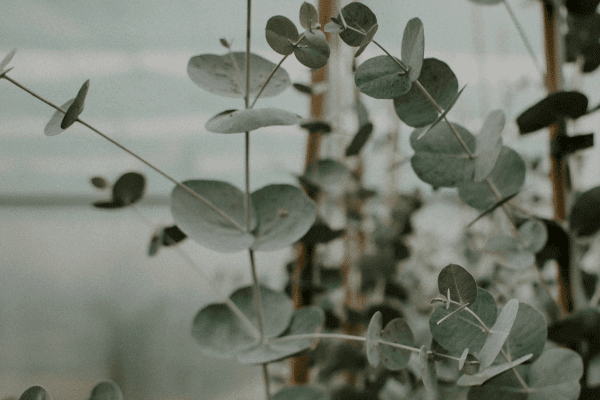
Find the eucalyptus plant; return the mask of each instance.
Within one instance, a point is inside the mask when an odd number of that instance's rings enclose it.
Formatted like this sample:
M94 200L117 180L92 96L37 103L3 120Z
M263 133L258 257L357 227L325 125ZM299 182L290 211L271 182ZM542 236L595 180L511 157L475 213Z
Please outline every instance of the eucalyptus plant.
M253 282L221 296L222 301L204 306L193 318L191 334L205 355L262 367L267 400L330 399L330 392L322 385L292 386L271 395L268 365L314 348L318 341L362 342L369 368L394 372L412 368L421 385L434 398L445 396L435 371L442 362L454 362L461 374L453 384L466 389L468 399L578 399L584 367L581 356L572 350L549 345L547 320L539 310L514 298L499 303L490 292L478 286L472 274L457 264L446 265L437 276L439 293L430 300L433 311L429 318L430 343L418 343L407 319L401 317L385 320L382 311L373 312L362 335L323 332L327 314L317 304L295 310L286 293L258 284L254 252L280 250L302 240L321 244L341 236L344 231L327 231L315 205L300 187L286 184L272 184L250 192L249 143L256 130L270 126L290 126L299 123L301 116L278 108L254 108L260 98L278 95L292 84L282 64L292 53L301 64L314 69L325 66L331 53L315 7L305 2L300 7L299 20L303 33L285 16L272 16L265 25L265 38L271 49L283 56L277 65L251 52L251 4L248 0L247 40L245 52L235 52L223 38L224 54L201 54L191 58L186 69L190 78L200 88L213 94L243 100L243 107L218 112L204 125L207 131L222 134L245 134L245 189L223 181L197 179L180 182L80 118L91 81L86 81L74 98L58 106L9 77L7 66L16 52L9 53L0 64L1 77L56 109L45 129L46 136L58 135L75 123L82 124L152 168L175 185L171 193L171 211L175 225L158 229L150 239L149 255L188 238L219 253L247 252ZM372 98L392 101L397 117L414 129L409 139L414 152L410 164L419 178L434 187L456 188L463 202L487 215L500 208L512 225L510 233L489 237L484 249L498 255L504 265L519 270L535 267L536 257L547 247L550 235L546 224L535 218L521 218L506 206L521 189L525 180L526 164L516 151L502 143L505 116L500 109L488 113L477 136L447 118L463 91L452 69L442 60L425 57L425 30L420 18L410 19L404 30L400 55L395 56L377 42L377 17L365 4L353 2L343 7L323 29L355 48L357 57L372 43L384 53L360 63L353 76L357 90ZM110 199L93 204L99 208L133 207L144 195L145 177L129 171L112 185L99 176L91 180L98 189L112 188ZM571 230L578 236L592 235L600 229L596 213L600 197L597 187L579 197L571 214ZM321 159L301 180L305 189L322 187L349 171L334 160ZM346 156L356 156L367 142L373 128L363 107L358 113L360 128L346 150ZM90 399L122 399L120 391L113 382L102 382L92 392ZM23 393L21 400L51 398L42 387L32 387ZM374 257L362 261L363 276L382 265ZM582 110L561 110L556 99L546 100L557 112L580 116ZM397 253L383 275L389 278L399 257ZM329 125L303 125L306 129L325 130ZM396 240L405 232L396 228L391 236ZM483 4L496 4L502 0L477 1ZM521 118L520 126L527 125L528 115ZM389 236L380 248L388 248Z

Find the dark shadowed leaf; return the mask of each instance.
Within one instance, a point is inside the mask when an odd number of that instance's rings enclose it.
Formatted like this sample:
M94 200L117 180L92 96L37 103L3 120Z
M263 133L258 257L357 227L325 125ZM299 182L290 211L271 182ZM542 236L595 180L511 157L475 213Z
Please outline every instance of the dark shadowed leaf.
M310 30L318 27L319 23L319 19L317 9L310 3L305 2L300 6L299 17L300 23L303 28L307 30Z
M369 30L363 38L359 47L354 56L355 57L359 57L364 51L369 44L370 44L374 37L378 29L378 24L374 24Z
M374 367L378 367L381 361L381 356L379 348L379 340L381 339L381 335L383 327L382 322L382 313L378 310L372 317L368 326L366 334L366 352L367 358L370 364Z
M65 114L60 111L56 111L52 116L50 120L45 127L44 132L46 136L54 136L62 133L65 129L61 128L61 123L63 119ZM66 111L73 103L76 99L71 99L62 105L61 108Z
M145 179L143 175L133 172L129 172L121 176L115 183L112 188L112 199L107 202L100 202L94 203L94 206L100 208L108 208L108 209L124 207L138 202L143 196L145 189Z
M358 155L360 151L364 146L370 137L373 130L373 124L370 122L362 126L361 126L359 130L353 138L351 142L346 149L345 153L346 157Z
M322 219L317 219L306 234L302 237L299 241L308 246L311 246L320 243L328 243L339 238L343 237L346 233L346 229L340 229L332 230Z
M505 124L505 117L503 111L499 110L495 110L488 114L484 122L481 130L479 134L476 138L475 167L474 181L480 182L487 178L492 171L501 153L503 142L501 134Z
M430 330L434 339L451 354L459 357L466 347L472 352L476 353L482 348L488 335L481 328L478 321L470 314L464 310L450 317L439 325L436 323L453 311L453 306L450 309L440 308L434 310L430 317L429 324ZM492 295L484 289L479 288L475 302L468 307L489 327L493 325L496 320L497 312L497 307Z
M559 117L569 117L575 120L587 112L588 99L584 94L574 91L564 92L566 91L559 91L551 94L525 111L517 118L517 123L521 134L525 134L530 133L551 125L556 122Z
M436 101L441 108L446 108L457 94L458 90L458 82L455 75L447 64L434 58L424 59L419 81L422 85ZM394 107L399 118L406 124L412 127L423 127L434 122L438 116L438 112L416 85L412 85L409 91L405 94L398 97L394 98Z
M589 15L594 14L598 7L600 0L566 0L565 5L569 13L579 15Z
M449 264L441 270L438 276L438 288L441 294L446 296L449 289L450 293L450 299L463 304L472 304L475 302L477 295L477 286L474 278L467 270L460 266L455 264Z
M246 69L245 52L235 52L223 55L205 54L190 58L187 69L188 74L192 81L205 90L226 97L241 98L245 96L246 85L242 73ZM251 54L250 62L251 70L250 95L256 96L276 64L269 61L255 54ZM279 68L261 95L263 97L270 97L278 95L290 86L291 82L288 74L283 68Z
M382 332L381 337L382 340L398 344L414 347L414 339L412 331L406 322L403 318L396 318L388 323ZM381 355L381 359L384 366L391 370L398 370L403 368L407 365L412 351L390 346L380 342L379 350Z
M297 47L294 49L294 53L298 61L309 68L316 69L320 68L326 65L330 54L330 48L324 33L320 30L315 29L311 32L307 30L303 33L304 37Z
M420 348L419 356L421 371L422 380L425 388L430 394L435 396L437 393L437 375L436 370L435 363L432 357L429 357L425 345Z
M105 189L109 187L109 183L104 177L96 176L97 177L92 177L90 181L93 186L99 189Z
M295 89L302 93L309 94L307 95L312 95L313 93L313 91L311 87L307 85L298 83L294 83L293 86Z
M267 339L264 343L250 349L236 356L237 361L244 364L262 364L281 360L311 347L315 339L308 338L298 339L291 338L295 335L310 334L315 333L320 329L324 322L325 318L325 314L323 310L316 306L312 306L299 309L294 312L290 326L281 337ZM286 340L286 336L291 337Z
M299 39L299 33L294 23L286 17L280 15L271 17L267 22L266 29L266 38L267 42L272 49L278 53L284 55L290 55L294 50L294 45Z
M330 396L325 392L321 389L316 387L308 386L295 385L295 386L288 387L281 390L271 397L271 400L330 400Z
M166 247L172 246L179 243L187 238L187 236L184 232L180 230L178 226L174 225L172 226L163 228L163 236L162 245Z
M123 396L119 386L115 383L111 381L103 381L96 385L92 390L90 396L88 400L123 400Z
M485 369L492 365L492 364L500 352L504 344L508 337L516 318L519 306L519 302L515 299L511 299L503 308L497 318L495 323L490 329L491 334L489 334L482 348L478 353L477 357L481 365L481 369Z
M488 177L495 185L499 192L501 197L505 198L517 193L523 186L525 179L526 166L523 160L519 154L509 147L503 146L498 160L492 172ZM459 195L462 200L469 205L479 210L484 210L489 208L495 204L497 200L485 182L469 182L458 185Z
M574 205L571 210L569 217L569 224L571 230L575 236L591 236L600 230L600 185L583 193L577 197Z
M312 134L316 133L325 134L329 133L333 130L332 129L331 125L326 122L322 121L310 121L299 124L301 125L299 126L304 129L308 130L308 132Z
M274 251L289 246L306 234L316 219L317 214L315 205L304 193L300 188L289 185L280 184L266 186L252 193L251 198L256 211L258 223L253 233L256 239L251 248L255 250L266 251Z
M85 100L89 87L90 82L89 79L82 85L73 103L69 107L66 112L60 125L61 129L66 129L74 123L76 122L80 114L83 112Z
M386 55L371 58L362 63L357 69L354 76L356 87L363 93L371 97L379 99L392 99L408 92L411 86L408 75L396 62Z
M192 239L202 245L214 250L222 252L233 252L248 249L254 242L254 237L251 233L241 229L224 216L221 213L226 215L242 227L246 227L245 196L239 189L225 182L205 180L190 180L182 183L211 203L213 207L193 196L177 185L173 190L171 196L171 211L177 225ZM251 207L250 231L256 228L257 222L255 210ZM221 211L220 213L215 208Z
M151 257L155 256L158 252L161 246L161 244L163 240L163 228L156 230L153 234L150 241L147 253L149 257Z
M377 22L375 14L364 4L357 2L353 2L343 7L341 11L342 16L338 14L337 19L339 21L345 21L346 25L354 28L364 33L356 32L350 29L346 29L340 33L340 36L347 45L356 47L360 46L364 36Z
M263 108L260 109L227 110L216 115L206 122L205 127L208 131L218 133L240 133L247 132L264 127L282 125L295 125L301 118L297 115L283 110L272 108Z
M401 59L404 64L410 68L408 75L410 82L413 82L419 78L423 64L424 54L424 30L422 22L419 18L412 18L407 24L405 28L402 40Z
M29 388L20 396L19 400L52 400L49 394L43 387L39 386L33 386Z

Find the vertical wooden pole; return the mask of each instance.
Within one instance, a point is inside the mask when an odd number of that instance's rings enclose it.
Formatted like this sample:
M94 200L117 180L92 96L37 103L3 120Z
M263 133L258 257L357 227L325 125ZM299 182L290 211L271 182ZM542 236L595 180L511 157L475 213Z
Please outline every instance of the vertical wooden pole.
M558 25L559 11L553 2L546 2L542 5L544 13L544 28L546 63L547 67L546 78L546 84L549 94L558 91L562 89L562 81L561 46L559 46L560 34ZM552 154L550 176L553 188L553 200L554 216L555 220L562 222L566 221L566 200L568 188L568 167L566 161L562 155L556 155ZM569 282L563 282L559 273L558 277L559 285L559 304L564 311L569 312L572 308L572 293ZM566 123L562 117L557 123L550 126L550 142L561 136L566 136ZM559 266L563 268L568 268L568 266Z
M305 246L299 242L296 249L297 253L297 261L293 275L292 290L292 295L295 308L300 308L311 304L312 300L310 292L303 288L303 283L312 284L313 261L314 255L314 246ZM292 357L291 364L291 378L292 384L304 384L308 382L308 356ZM318 160L322 133L318 132L308 135L308 140L306 154L305 171ZM313 94L311 100L311 119L322 119L324 116L324 108L327 93ZM321 27L325 26L332 14L332 7L334 0L319 0L318 8ZM313 88L320 83L326 82L328 77L328 67L327 65L317 70L312 70L312 86ZM331 35L325 33L328 42Z

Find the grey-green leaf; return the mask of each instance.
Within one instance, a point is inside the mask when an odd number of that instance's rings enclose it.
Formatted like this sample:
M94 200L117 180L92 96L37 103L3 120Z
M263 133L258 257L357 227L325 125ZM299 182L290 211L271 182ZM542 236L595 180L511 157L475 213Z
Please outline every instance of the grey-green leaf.
M384 329L381 335L382 340L398 344L414 347L414 337L411 329L403 318L396 318L389 322ZM379 348L383 365L390 370L399 370L405 367L410 359L411 351L395 347L390 346L380 342Z
M19 400L52 400L49 394L43 387L39 386L33 386L29 388L20 396Z
M296 385L294 386L286 387L271 397L271 400L330 400L330 396L325 392L317 387Z
M539 252L546 244L548 237L546 225L540 221L535 219L529 219L519 227L519 235L523 243L525 249L533 253Z
M528 354L513 361L509 363L506 363L495 365L480 372L480 373L468 375L468 374L463 375L458 379L457 384L461 386L475 386L483 384L487 380L508 370L527 361L532 358L532 354Z
M509 147L503 146L498 160L492 172L488 177L494 184L500 193L501 198L506 198L518 192L522 187L525 180L526 166L519 154ZM495 204L497 200L485 182L466 182L458 185L459 195L462 200L469 205L479 210L484 210L489 208Z
M69 107L66 112L61 123L61 129L66 129L74 123L76 122L80 114L83 112L85 100L89 87L90 82L89 79L82 85L73 103Z
M530 391L528 400L544 400L548 399L559 400L574 400L578 398L580 389L579 380L582 376L584 371L581 357L572 350L563 348L555 348L545 351L532 365L529 374L529 381Z
M523 244L517 239L513 237L504 235L497 235L489 238L485 246L486 250L494 253L499 259L502 264L510 268L518 269L522 270L531 267L535 261L535 256L533 252L525 248Z
M500 155L503 143L501 133L505 124L505 117L503 111L499 110L493 110L486 118L480 133L476 138L477 142L475 156L475 170L474 181L480 182L490 175Z
M372 41L378 29L378 24L374 24L369 30L363 38L359 47L359 48L355 54L354 57L358 57L363 53L366 48Z
M318 10L311 4L304 1L300 8L299 15L300 23L303 28L307 30L311 30L318 27L319 23Z
M393 60L385 55L381 55L370 59L362 63L357 69L354 76L355 84L359 91L371 97L379 99L392 99L408 92L411 87L411 83L406 72Z
M223 55L205 54L190 58L187 68L187 72L191 80L201 88L215 94L227 97L238 98L244 98L246 89L245 78L246 52L234 52ZM277 65L255 54L251 54L250 59L251 72L250 93L251 97L257 95L275 66ZM291 82L288 74L283 68L279 68L262 93L261 97L272 97L278 95L290 86Z
M0 72L4 72L3 71L7 65L8 66L10 62L16 53L17 49L18 48L13 48L0 62Z
M267 42L272 49L278 53L284 55L290 55L294 50L294 45L299 39L299 33L294 23L286 17L278 15L270 18L267 22L265 31Z
M309 68L316 69L320 68L326 65L330 54L330 48L325 35L321 30L315 29L312 32L307 30L303 33L304 37L302 40L294 50L294 53L298 61Z
M301 238L310 228L316 219L317 213L315 204L308 198L300 188L294 186L281 184L266 186L252 193L251 198L256 212L258 223L256 228L253 232L256 238L251 248L260 251L274 251L289 246Z
M454 310L452 308L448 309L442 308L434 310L430 317L429 326L433 337L439 344L453 355L460 356L465 348L469 348L474 353L478 352L484 345L487 335L480 326L478 321L470 314L464 310L452 316L439 325L436 323ZM492 294L479 287L475 302L468 307L489 327L493 325L496 320L497 312L497 307Z
M425 345L420 348L419 356L421 371L422 380L425 388L430 394L435 396L437 393L437 376L435 364L433 359L429 357Z
M206 180L190 180L182 183L211 203L210 205L200 200L178 186L173 189L171 196L171 212L178 226L192 239L202 245L211 249L222 252L233 252L248 249L254 242L254 237L251 233L239 228L246 226L245 195L239 189L225 182ZM256 214L252 206L250 212L250 230L254 229L257 224ZM232 223L230 219L236 222L237 226Z
M218 133L240 133L247 132L264 127L282 125L294 125L300 120L299 116L284 110L273 108L263 108L259 109L227 110L216 115L206 122L205 127L208 131Z
M533 354L532 359L536 359L543 352L547 337L547 324L544 315L538 310L526 303L520 303L515 321L504 346L506 351L512 359L518 358L528 354Z
M370 364L374 367L380 366L381 359L381 355L379 351L379 340L381 339L382 325L382 315L381 311L377 311L372 317L368 326L366 334L366 352L367 358Z
M482 349L479 352L477 357L481 364L481 368L485 369L492 365L492 364L500 352L505 342L508 337L516 318L519 306L519 301L511 298L503 308L494 324L490 329L491 334L489 334Z
M447 64L434 58L424 59L419 81L422 85L436 101L439 106L443 108L447 107L458 92L458 81L455 75ZM412 127L423 127L434 122L438 116L438 112L416 85L412 85L411 89L405 94L394 99L394 105L396 113L401 120L406 124Z
M344 27L332 21L328 23L327 23L324 28L324 31L328 33L334 33L334 34L343 32L344 31Z
M375 14L364 4L357 2L352 2L341 9L341 15L338 15L337 20L341 20L345 21L346 25L356 29L364 33L360 33L349 29L346 29L340 33L340 37L347 45L356 47L360 45L364 36L377 22Z
M123 400L123 396L121 391L118 385L111 381L104 381L97 384L92 390L90 396L88 400Z
M413 82L419 78L423 64L424 56L424 30L422 22L419 18L414 18L409 20L405 28L402 40L401 59L404 64L410 67L408 75L410 82Z
M62 133L65 129L61 128L61 123L63 119L65 114L60 111L55 111L50 120L45 127L44 132L46 136L54 136ZM66 111L73 103L76 100L73 98L62 105L61 108Z
M446 295L450 290L450 299L463 304L472 304L475 302L477 295L477 286L474 278L466 269L456 264L450 264L442 269L438 276L438 287L441 294Z

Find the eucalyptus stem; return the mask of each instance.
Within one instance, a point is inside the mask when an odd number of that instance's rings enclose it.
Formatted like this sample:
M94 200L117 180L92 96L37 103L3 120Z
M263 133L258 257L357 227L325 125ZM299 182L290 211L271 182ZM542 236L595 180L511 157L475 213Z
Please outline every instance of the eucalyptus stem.
M253 108L259 98L272 78L276 72L281 66L284 61L286 60L289 55L289 54L283 57L278 64L274 67L259 91L252 103L249 107L250 109Z
M268 365L267 363L263 363L262 365L263 379L265 383L265 387L266 397L267 400L270 400L271 397L270 392L270 381L268 369Z
M96 128L77 117L76 122L78 122L129 154L167 179L179 187L198 200L204 203L214 211L223 217L240 231L246 233L246 229L244 228L236 221L217 207L207 199L180 182L132 151L106 135ZM66 115L66 110L60 107L19 83L8 76L4 75L0 79L5 79L21 89L62 113Z

